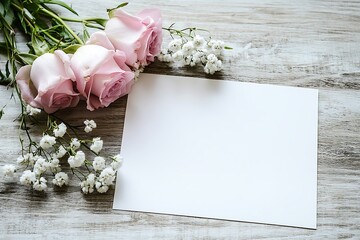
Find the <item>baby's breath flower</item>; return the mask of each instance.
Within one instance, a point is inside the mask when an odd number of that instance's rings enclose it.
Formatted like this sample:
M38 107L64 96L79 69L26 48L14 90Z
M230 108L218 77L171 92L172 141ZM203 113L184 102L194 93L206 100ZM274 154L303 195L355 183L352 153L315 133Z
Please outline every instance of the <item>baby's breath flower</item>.
M26 113L31 116L33 116L39 114L41 111L41 109L35 108L29 105L27 105L26 108Z
M58 149L56 153L55 154L54 153L52 157L55 158L62 158L67 152L67 150L61 145Z
M207 62L207 58L208 52L206 49L203 49L199 51L198 50L196 54L198 54L197 56L199 59L198 63L199 62L200 62L204 64Z
M33 166L36 160L37 160L38 156L33 154L34 153L28 153L23 156L19 156L17 159L17 163L21 165L26 165L28 164L32 166L32 164Z
M77 150L80 146L81 145L80 141L76 138L72 138L71 141L70 146L73 150Z
M174 52L176 52L180 50L181 49L182 41L181 39L175 39L171 41L168 46L169 51Z
M158 59L162 62L172 62L173 60L171 54L170 54L166 52L162 52L158 55Z
M34 190L39 191L43 191L47 189L47 181L44 177L40 177L40 178L35 180L33 184L33 186Z
M134 74L135 74L134 79L135 83L137 81L140 75L140 73L142 73L144 71L145 67L143 66L138 67L140 68L135 69Z
M3 176L6 177L14 177L14 173L16 172L16 168L15 166L11 164L6 164L8 165L4 165L2 168Z
M61 171L60 162L58 158L52 158L48 164L48 167L53 173Z
M209 54L207 57L208 62L206 64L204 67L204 71L209 74L213 74L217 71L220 71L222 66L222 62L213 54Z
M69 179L67 174L63 172L60 172L56 174L52 182L53 182L54 185L61 187L64 185L68 185Z
M196 35L193 39L194 46L196 49L200 49L204 46L205 42L205 40L202 36L198 35Z
M51 136L47 134L45 135L41 138L39 145L40 143L41 148L46 149L48 149L53 146L56 142L55 137Z
M104 193L108 191L109 187L108 185L105 185L101 182L97 181L95 185L96 188L99 193Z
M49 164L44 158L40 156L36 161L34 167L34 173L39 176L40 175L45 172L49 168Z
M180 50L178 51L173 54L172 53L172 57L175 62L179 62L183 61L184 56L183 51Z
M189 41L182 46L182 51L184 56L188 56L191 55L194 49L194 45L193 41Z
M115 172L116 171L122 166L123 161L123 157L120 156L120 154L118 154L114 156L113 155L112 160L113 160L111 164L111 166Z
M96 156L94 159L93 163L93 167L95 171L100 171L104 169L105 167L105 160L104 158L100 156Z
M31 186L36 179L35 174L35 173L29 170L25 170L20 178L20 183L23 185Z
M94 191L95 179L95 175L92 173L90 173L86 178L85 180L80 183L81 188L82 192L86 194L91 193Z
M65 135L67 128L65 124L63 123L62 123L58 125L53 131L55 137L63 137Z
M218 56L222 55L224 47L224 42L219 40L218 40L213 43L211 48L212 48L213 53L217 56Z
M114 183L115 177L116 172L110 167L108 167L103 170L98 178L98 181L102 183L104 185L112 185Z
M207 45L211 50L212 46L216 43L216 40L212 39L207 43Z
M97 125L95 121L93 120L85 120L84 122L85 126L84 131L87 133L91 132L93 129L97 127Z
M103 140L100 139L100 137L96 137L98 138L94 138L93 141L92 145L90 147L91 150L98 154L102 149L103 145Z
M71 168L74 168L79 167L84 163L85 159L85 153L82 151L77 151L75 155L76 156L71 156L68 158L68 162Z

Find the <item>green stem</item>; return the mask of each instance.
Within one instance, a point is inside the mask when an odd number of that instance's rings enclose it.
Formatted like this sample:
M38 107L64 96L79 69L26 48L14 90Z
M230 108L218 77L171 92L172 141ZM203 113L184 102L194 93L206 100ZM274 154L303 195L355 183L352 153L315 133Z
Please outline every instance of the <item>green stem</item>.
M49 11L43 7L38 8L44 13L54 18L55 19L64 26L67 31L71 34L78 43L83 45L84 43L70 27L64 22L62 18L61 18L57 15L50 11Z
M40 31L36 31L35 27L34 27L32 22L30 18L29 20L27 15L26 14L24 19L29 27L31 28L32 32L41 32L45 35L50 39L55 42L61 44L63 44L64 43L60 40L54 37L45 30L41 28ZM16 4L15 3L11 3L14 7L20 11L23 11L23 8L22 8Z

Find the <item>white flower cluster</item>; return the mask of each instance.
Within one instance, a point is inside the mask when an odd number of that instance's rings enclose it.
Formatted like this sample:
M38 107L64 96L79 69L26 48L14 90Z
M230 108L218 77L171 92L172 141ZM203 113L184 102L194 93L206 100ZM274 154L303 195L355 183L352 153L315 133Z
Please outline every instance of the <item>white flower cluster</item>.
M84 122L85 126L84 131L87 133L91 132L93 129L97 127L97 125L94 120L85 120Z
M222 68L222 62L220 59L223 54L224 46L224 42L222 41L212 39L208 40L199 35L196 35L189 40L182 38L173 40L169 43L168 48L163 49L159 55L158 58L160 61L172 63L176 66L180 67L185 66L192 66L202 65L206 74L213 74L217 71L220 71Z
M61 187L69 184L69 178L68 174L62 171L60 160L62 159L69 164L71 170L74 174L81 173L78 177L83 180L80 185L83 193L92 193L95 189L100 193L107 192L110 186L114 184L117 170L121 167L123 159L120 155L111 157L111 163L107 166L105 158L99 155L103 147L103 140L97 136L91 140L80 140L77 138L72 138L67 132L67 125L63 123L59 124L55 122L51 122L49 129L46 130L43 136L38 143L33 142L30 146L29 152L18 157L17 162L21 167L26 169L22 174L20 178L20 184L32 187L35 191L45 191L49 182L46 178L50 172L53 177L52 182L53 185ZM9 178L13 178L17 169L14 165L9 164L2 167L3 176ZM84 130L87 133L92 131L97 126L94 120L84 120L85 127ZM87 157L85 152L79 149L83 146L90 150L95 156L92 161ZM85 168L88 173L82 173Z
M114 185L116 176L116 172L122 163L122 157L119 156L121 155L117 155L112 158L112 162L109 167L106 167L105 160L104 158L99 156L95 157L93 163L93 167L96 173L91 173L87 176L85 178L80 184L82 192L86 194L94 192L95 188L99 193L103 193L107 192L110 186Z
M41 109L35 108L29 105L27 105L26 108L26 114L28 114L30 116L34 116L40 113L41 111Z

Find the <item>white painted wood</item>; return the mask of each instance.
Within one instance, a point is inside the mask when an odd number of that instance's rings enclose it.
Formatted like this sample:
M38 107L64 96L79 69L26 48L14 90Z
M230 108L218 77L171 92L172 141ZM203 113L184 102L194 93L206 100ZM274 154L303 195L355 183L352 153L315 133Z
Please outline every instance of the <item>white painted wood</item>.
M131 2L127 8L128 12L136 12L147 7L159 7L163 14L165 26L175 22L180 26L194 26L209 29L215 37L224 40L235 49L229 52L224 63L224 71L211 77L217 79L228 79L238 81L277 84L315 88L319 89L319 138L318 161L318 230L312 230L217 220L117 211L112 210L113 191L103 195L82 195L75 181L66 189L40 193L32 192L17 184L0 182L0 237L6 239L64 238L105 239L117 238L130 239L330 239L360 239L360 83L360 1L324 1L308 0L291 2L283 0L273 1L260 0L252 1L215 0L211 1L165 1L161 0L147 1ZM99 126L93 135L100 135L104 138L106 150L110 153L118 153L120 146L126 101L126 97L119 100L109 108L89 113L83 106L58 113L74 124L81 123L85 118L94 118ZM0 105L7 104L4 117L0 121L0 165L15 161L20 151L17 132L19 123L14 120L19 113L18 105L9 99L10 91L0 86ZM85 1L66 0L83 16L99 16L106 17L106 9L120 3L114 0L100 1L93 0ZM162 63L155 63L146 69L147 72L175 75L206 77L200 69L173 69ZM5 59L2 55L0 59L3 68Z

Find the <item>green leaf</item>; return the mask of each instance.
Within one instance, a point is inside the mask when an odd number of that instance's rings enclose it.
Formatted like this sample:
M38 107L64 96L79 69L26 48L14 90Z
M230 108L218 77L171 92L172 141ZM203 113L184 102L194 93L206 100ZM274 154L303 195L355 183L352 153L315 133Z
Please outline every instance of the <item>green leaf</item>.
M34 34L32 34L31 44L34 51L35 55L40 56L49 51L49 47L45 40L44 39L39 37Z
M228 46L224 46L224 49L229 50L233 50L233 48Z
M7 86L10 82L11 84L11 79L4 74L2 73L4 72L0 71L0 85L2 85Z
M11 0L2 0L3 3L0 3L3 7L4 9L3 13L6 14L7 12L10 8Z
M4 114L4 106L0 111L0 120Z
M64 52L68 54L71 54L75 53L78 48L82 46L81 44L73 44L75 45L71 45L63 49Z
M86 42L90 37L90 35L85 26L83 29L83 41Z
M36 55L28 53L19 53L17 56L22 63L26 64L31 65L33 62L37 57Z
M0 5L0 12L1 16L6 22L9 26L11 26L15 18L14 19L14 14L13 10L6 5L7 3L6 1L5 3L5 7L1 2Z
M117 7L109 9L107 9L108 14L111 19L113 16L113 11L119 8L126 7L124 6L128 5L128 2L124 2L124 3L119 4Z
M90 22L94 22L104 27L105 27L106 23L107 23L108 19L96 18L89 18L87 19L83 19L86 21Z
M6 77L9 78L10 76L10 72L9 65L10 61L9 60L6 62L5 69Z
M8 49L5 42L0 42L0 54L6 54L7 53L7 49Z
M72 7L68 5L64 2L59 0L41 0L40 2L47 4L51 4L58 5L68 10L76 15L78 15L78 14Z

